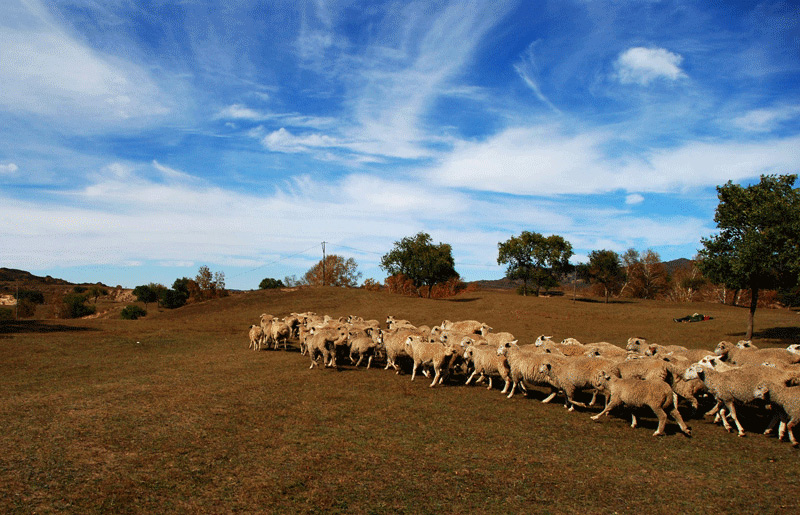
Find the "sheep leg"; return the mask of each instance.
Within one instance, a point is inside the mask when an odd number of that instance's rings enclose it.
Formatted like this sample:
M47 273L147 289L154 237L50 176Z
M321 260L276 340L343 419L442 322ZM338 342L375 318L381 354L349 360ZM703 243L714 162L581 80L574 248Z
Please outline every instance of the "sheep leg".
M472 380L477 373L477 370L476 370L472 372L472 373L468 378L465 383L465 385L469 385Z
M501 392L502 394L506 394L510 386L511 386L511 382L510 378L506 378L503 390Z
M793 429L800 421L800 419L793 417L786 425L786 431L788 432L790 441L794 447L798 447L798 442L795 437Z
M435 368L435 374L433 380L429 386L430 387L434 387L437 383L437 381L440 381L441 372L439 368Z
M551 402L553 398L557 395L557 390L553 389L550 395L541 401L543 403L547 403Z
M607 416L610 411L614 408L622 404L621 401L615 400L617 399L612 398L604 410L597 414L591 417L592 420L598 420L601 416L605 415Z
M772 418L768 426L763 433L765 435L771 435L774 431L776 426L781 422L781 418L780 414L775 413Z
M746 434L740 422L739 422L735 408L734 402L732 401L726 403L728 406L731 416L735 423L737 427L738 431L738 436L742 437L746 436Z
M592 398L588 405L589 406L594 406L596 403L597 391L595 388L592 393Z
M716 415L722 406L722 401L718 400L717 401L714 407L710 410L704 414L704 417L713 416L711 415ZM714 421L717 422L717 420Z
M359 353L359 358L355 364L355 367L358 367L361 363L363 361L364 355L363 353Z
M732 429L725 415L726 415L726 408L723 406L719 408L719 412L721 415L721 420L724 427L728 432L732 432Z
M419 362L415 360L413 365L411 381L414 381L415 379L417 369L419 365Z
M687 436L691 436L692 432L691 433L691 428L687 426L680 413L677 407L675 405L670 413L673 418L678 424L683 433Z
M373 357L371 354L368 358L368 360L366 368L369 369L372 361Z
M635 413L631 413L632 422L631 424L631 428L636 428L638 424L638 422L636 418Z
M656 406L651 406L658 419L658 426L657 430L653 434L653 436L665 436L664 430L666 425L667 419L667 415L663 408Z
M488 385L487 389L491 390L492 388L492 378L490 375L488 378Z

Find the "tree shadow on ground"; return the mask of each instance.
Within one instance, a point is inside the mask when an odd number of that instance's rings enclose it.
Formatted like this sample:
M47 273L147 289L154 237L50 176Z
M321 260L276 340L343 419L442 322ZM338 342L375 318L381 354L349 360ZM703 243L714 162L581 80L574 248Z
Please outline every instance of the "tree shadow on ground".
M479 297L470 297L468 298L442 299L448 302L456 302L460 303L473 302L479 300Z
M575 298L574 301L580 302L597 304L601 304L606 303L604 299L580 298ZM631 300L610 299L607 304L629 304L635 302Z
M754 331L753 337L759 339L767 339L780 340L784 342L793 343L800 339L800 327L793 326L791 327L779 327L769 328L758 331ZM739 332L728 333L728 336L739 337L744 337L746 333L743 331Z
M0 321L0 334L31 333L45 333L68 332L73 332L96 331L97 329L89 327L76 326L72 326L54 323L38 320L15 320L11 321Z

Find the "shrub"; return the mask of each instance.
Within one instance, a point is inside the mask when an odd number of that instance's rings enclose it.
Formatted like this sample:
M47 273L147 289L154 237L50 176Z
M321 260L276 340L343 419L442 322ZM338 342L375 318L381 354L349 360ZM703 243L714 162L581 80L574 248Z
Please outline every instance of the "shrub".
M259 289L272 289L283 288L284 284L282 280L271 278L264 278L259 285Z
M86 292L87 288L83 286L74 286L73 288L73 292L76 293L82 293Z
M366 290L371 291L378 291L382 288L381 287L380 283L371 278L367 278L364 282L362 287Z
M188 297L184 292L173 290L175 289L164 289L159 292L159 301L162 306L168 309L173 309L181 307L186 304Z
M146 316L147 313L145 309L137 305L127 305L121 312L121 318L128 320L135 320L141 317Z
M30 318L34 316L36 309L36 304L26 299L20 299L17 304L17 314L18 318Z
M39 291L33 290L20 290L16 297L20 301L28 301L34 304L43 304L45 301L43 293Z
M71 293L63 297L63 316L66 318L78 318L94 314L96 310L95 306L87 306L88 295L77 293Z
M13 309L4 307L0 307L0 320L13 320L14 318L14 313Z

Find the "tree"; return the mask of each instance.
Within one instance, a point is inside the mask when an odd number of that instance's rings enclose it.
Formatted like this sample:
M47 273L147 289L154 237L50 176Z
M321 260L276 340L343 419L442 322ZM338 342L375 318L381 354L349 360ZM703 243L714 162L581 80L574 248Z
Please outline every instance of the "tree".
M140 285L135 287L132 292L134 296L136 296L137 300L144 303L146 308L148 303L158 301L158 294L157 290L153 288L152 283L147 285Z
M227 292L225 289L225 278L224 273L220 271L212 273L208 266L202 264L199 268L195 281L199 289L201 299L207 299L226 296Z
M512 280L523 280L523 294L527 295L529 282L534 284L534 294L538 296L541 288L547 289L558 285L558 278L572 269L569 260L573 253L571 244L561 236L553 235L546 237L539 233L524 231L519 236L515 236L504 242L498 243L498 264L507 264L506 277Z
M454 267L451 246L441 242L437 245L433 244L430 234L420 232L412 237L406 237L394 243L393 249L381 258L380 267L391 276L402 274L412 281L420 296L419 289L423 286L428 286L427 298L431 298L432 287L438 283L442 283L459 276Z
M668 286L668 276L666 267L661 261L659 254L651 249L647 249L644 253L640 254L635 249L631 248L621 257L625 266L626 282L622 289L625 294L633 298L653 299L665 291Z
M700 251L700 269L714 284L722 284L731 289L750 289L751 296L746 339L752 338L754 318L760 289L788 289L797 284L800 273L800 190L793 188L798 175L761 175L759 183L744 188L729 181L724 185L717 187L719 201L714 218L720 233L701 240L703 247Z
M325 285L343 287L357 287L358 281L362 274L357 271L357 262L352 258L345 259L344 257L334 254L330 254L309 269L303 277L302 282L309 285Z
M163 288L158 293L159 301L162 306L168 309L175 309L181 307L186 304L188 297L183 291L179 291L172 289Z
M264 278L259 285L259 289L272 289L283 288L284 284L282 280L271 278Z
M610 294L619 290L624 280L625 275L620 263L620 256L615 252L611 250L596 250L589 253L589 262L579 268L579 275L584 279L592 283L601 285L604 289L605 303L608 303Z

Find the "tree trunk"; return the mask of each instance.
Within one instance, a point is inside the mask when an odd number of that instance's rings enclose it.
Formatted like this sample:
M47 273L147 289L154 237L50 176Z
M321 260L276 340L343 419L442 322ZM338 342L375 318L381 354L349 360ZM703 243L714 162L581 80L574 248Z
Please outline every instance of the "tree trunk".
M524 285L522 286L524 287L523 291L523 295L526 296L527 296L527 278L524 278L523 281Z
M608 304L609 300L609 288L607 287L605 287L605 303Z
M758 296L759 292L758 288L751 288L751 303L749 311L747 332L745 339L747 340L751 340L753 335L754 321L754 314L757 308Z

